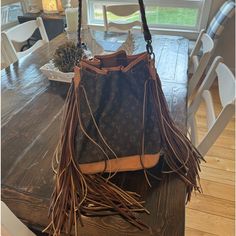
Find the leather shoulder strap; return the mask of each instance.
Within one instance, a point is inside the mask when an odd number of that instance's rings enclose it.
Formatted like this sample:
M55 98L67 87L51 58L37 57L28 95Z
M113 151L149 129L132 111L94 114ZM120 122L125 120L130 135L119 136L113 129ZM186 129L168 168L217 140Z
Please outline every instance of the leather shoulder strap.
M141 17L143 29L144 38L147 43L146 47L149 54L151 54L153 53L151 44L152 40L152 37L147 23L145 11L145 7L143 1L144 0L138 0L139 4ZM81 47L81 31L82 13L82 0L78 0L78 43L78 47Z
M82 0L78 0L78 23L77 38L78 42L77 40L77 45L80 49L82 43L81 42L81 33L82 17Z
M152 36L151 36L149 28L147 23L145 11L145 7L143 1L144 0L138 0L139 4L141 17L143 29L143 32L145 41L150 41L152 40Z

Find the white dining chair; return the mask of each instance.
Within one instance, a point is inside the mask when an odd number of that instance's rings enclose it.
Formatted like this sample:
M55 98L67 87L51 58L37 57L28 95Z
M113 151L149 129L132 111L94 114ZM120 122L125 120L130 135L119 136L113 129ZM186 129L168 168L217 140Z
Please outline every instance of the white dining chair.
M103 8L103 14L105 31L115 30L118 31L126 31L130 30L134 27L137 26L142 27L142 25L140 20L141 19L130 22L117 22L109 21L108 16L108 12L109 12L117 16L123 17L127 17L133 14L134 13L138 12L140 17L139 9L139 5L133 4L123 4L121 5L104 5Z
M226 0L222 5L211 21L208 27L206 32L214 41L215 45L216 45L223 32L226 25L230 18L232 18L235 14L235 10L236 4L234 0Z
M36 236L33 232L26 227L14 214L7 206L2 200L1 203L1 235L4 236Z
M189 76L190 74L188 89L188 97L192 97L191 96L198 85L202 77L211 57L214 47L214 43L210 36L204 32L206 30L202 30L199 35L197 40L195 46L192 51L189 58Z
M235 14L235 10L236 4L234 0L228 0L224 2L223 2L222 6L219 9L215 15L212 19L207 28L206 32L213 40L216 48L217 45L219 40L223 33L225 28L226 27L228 22ZM189 42L189 54L190 54L196 42L191 40Z
M235 92L235 79L233 73L229 69L223 62L223 59L220 57L216 57L203 82L199 88L195 97L188 109L188 126L190 133L190 138L193 143L197 148L202 155L204 156L217 139L224 129L235 113L235 101L236 97ZM207 127L208 131L200 142L198 142L197 125L195 116L200 104L202 100L205 102L207 123ZM214 103L211 94L209 90L213 84L216 79L218 80L218 88L220 100L222 107L221 111L217 117L216 116L214 108Z
M8 30L1 33L2 41L1 51L4 58L8 63L8 64L12 63L16 61L20 58L34 51L49 41L43 22L41 17L37 17L37 19L26 22L13 27ZM37 41L33 46L26 50L21 52L22 51L17 51L15 47L14 48L14 43L22 43L27 41L33 34L36 29L39 29L42 39Z

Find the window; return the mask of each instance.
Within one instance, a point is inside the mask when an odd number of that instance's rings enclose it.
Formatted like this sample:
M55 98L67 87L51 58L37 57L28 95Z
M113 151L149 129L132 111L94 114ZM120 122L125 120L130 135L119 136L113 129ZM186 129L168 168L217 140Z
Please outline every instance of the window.
M151 28L172 29L176 30L177 29L181 30L198 31L202 28L205 28L207 23L211 0L148 0L144 0L146 8L146 15L148 23ZM110 0L88 0L88 8L89 24L102 25L103 23L103 17L102 6L107 4L122 4L124 1ZM119 22L126 21L126 22L135 20L140 18L138 12L129 17L124 19L108 13L108 19ZM130 0L125 2L126 3L138 3L138 0Z
M23 9L22 4L20 1L16 2L18 1L7 4L1 6L1 25L3 30L12 26L16 24L17 24L18 20L17 16L23 15Z

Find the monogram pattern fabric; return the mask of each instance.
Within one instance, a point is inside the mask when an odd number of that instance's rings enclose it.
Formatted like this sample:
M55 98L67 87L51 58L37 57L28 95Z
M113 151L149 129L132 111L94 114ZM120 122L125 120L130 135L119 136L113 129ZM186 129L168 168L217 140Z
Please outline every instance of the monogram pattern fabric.
M98 144L105 150L110 159L115 158L114 154L107 148L99 135L98 128L104 138L116 155L117 157L121 157L135 155L141 155L142 137L144 131L144 150L145 154L154 154L160 152L161 143L160 132L157 124L153 108L153 103L148 86L149 74L147 62L143 60L127 72L121 71L109 71L106 75L96 74L85 69L81 70L81 78L79 90L79 102L81 109L81 119L86 133ZM106 160L107 158L104 154L82 131L78 124L76 133L75 146L76 155L80 164ZM145 81L147 86L145 93ZM92 116L96 119L93 122Z

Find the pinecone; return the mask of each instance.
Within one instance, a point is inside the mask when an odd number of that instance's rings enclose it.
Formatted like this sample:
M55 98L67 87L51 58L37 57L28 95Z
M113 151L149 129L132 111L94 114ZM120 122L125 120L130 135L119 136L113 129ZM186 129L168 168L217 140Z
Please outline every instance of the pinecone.
M73 72L75 66L78 66L80 59L84 57L85 55L83 48L79 48L74 42L65 42L67 43L63 44L57 48L53 57L53 61L55 65L60 71L65 72Z

